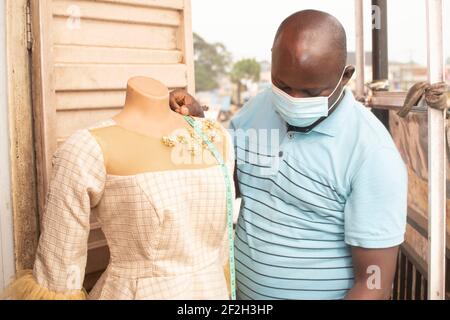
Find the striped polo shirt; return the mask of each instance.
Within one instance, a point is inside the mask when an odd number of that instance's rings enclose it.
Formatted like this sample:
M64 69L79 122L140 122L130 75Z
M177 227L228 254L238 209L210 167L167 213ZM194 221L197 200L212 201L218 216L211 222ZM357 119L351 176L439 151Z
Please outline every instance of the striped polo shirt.
M271 90L268 89L249 101L231 122L230 131L234 138L237 165L236 169L242 200L235 238L236 276L239 299L342 299L353 285L354 279L351 246L367 248L387 248L403 243L406 224L407 170L388 132L372 113L355 100L350 90L346 90L343 100L332 114L309 133L288 132L286 124L273 108Z

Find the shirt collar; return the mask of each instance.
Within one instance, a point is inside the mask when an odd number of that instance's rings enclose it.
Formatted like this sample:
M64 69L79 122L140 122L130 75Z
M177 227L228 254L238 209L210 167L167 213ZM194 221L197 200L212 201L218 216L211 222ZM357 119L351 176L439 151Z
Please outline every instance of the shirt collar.
M318 125L310 131L312 131L331 136L333 137L336 136L344 122L347 117L348 113L350 109L349 106L355 104L355 99L350 89L346 88L345 90L345 94L341 101L333 113Z

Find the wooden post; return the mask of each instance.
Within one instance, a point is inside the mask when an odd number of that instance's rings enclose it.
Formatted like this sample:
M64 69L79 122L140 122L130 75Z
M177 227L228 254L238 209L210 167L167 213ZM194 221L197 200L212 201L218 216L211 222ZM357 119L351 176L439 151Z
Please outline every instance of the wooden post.
M9 128L11 172L12 206L14 230L14 248L16 271L33 267L38 238L38 227L36 203L36 188L35 153L33 137L33 124L30 69L29 52L27 48L27 9L27 0L6 0L6 6L7 70L6 68L8 88L7 94L8 100ZM1 170L6 170L2 166Z
M372 61L373 79L374 81L381 80L388 80L388 35L387 12L387 0L372 0L372 5L374 16L373 16L372 39ZM373 110L373 112L376 116L385 126L389 131L389 112L385 110Z
M355 0L355 11L356 33L356 45L355 49L356 67L356 97L363 97L364 95L365 73L364 75L365 61L364 36L364 26L363 9L364 5L362 0Z
M45 203L45 197L48 186L49 173L51 172L51 158L56 148L56 137L55 133L56 119L56 109L54 97L53 65L52 44L52 29L51 25L53 19L51 6L53 1L47 0L41 0L39 1L31 1L30 6L32 27L32 89L35 135L37 178L37 183L38 203L39 213L43 214Z
M0 4L0 30L2 30L0 37L0 257L0 294L8 284L15 271L14 257L13 222L12 203L11 180L10 138L9 131L8 99L7 92L7 76L6 45L6 16L6 7L3 0Z
M428 282L428 299L433 300L441 300L445 299L445 258L446 236L446 167L447 163L446 158L446 114L442 111L436 110L428 108L428 166L429 170L428 193ZM443 29L442 0L427 0L427 27L428 41L427 45L428 51L428 79L430 83L434 83L444 81Z

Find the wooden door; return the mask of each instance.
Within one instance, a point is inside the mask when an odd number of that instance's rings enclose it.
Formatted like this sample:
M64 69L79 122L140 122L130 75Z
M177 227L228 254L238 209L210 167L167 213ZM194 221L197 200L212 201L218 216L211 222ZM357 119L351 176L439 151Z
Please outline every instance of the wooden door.
M38 200L40 213L43 209L45 196L51 169L51 157L57 147L61 143L77 129L86 127L97 121L108 118L118 112L124 103L126 84L129 78L137 75L148 76L160 80L170 88L187 88L190 92L194 92L193 48L190 0L32 0L30 4L32 44L32 74L38 180ZM85 288L90 289L109 261L109 255L105 239L97 222L93 219L89 241L89 249Z

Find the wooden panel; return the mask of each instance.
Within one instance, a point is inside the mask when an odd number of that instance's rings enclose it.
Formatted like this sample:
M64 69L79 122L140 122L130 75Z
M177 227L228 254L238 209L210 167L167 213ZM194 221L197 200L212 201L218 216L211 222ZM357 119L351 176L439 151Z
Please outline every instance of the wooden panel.
M122 107L125 101L126 91L124 90L118 90L86 91L61 91L56 94L56 103L57 111L79 111L81 112L85 110L96 109L118 109ZM170 87L171 90L179 88L177 87Z
M413 247L406 243L404 243L400 249L398 257L397 266L392 295L392 300L421 300L426 299L426 290L427 264L415 251Z
M89 20L81 20L81 28L77 29L67 29L67 18L55 17L53 23L55 44L63 44L112 47L131 48L166 49L177 49L176 36L176 28L135 24L129 24L116 22Z
M416 222L425 222L421 229L428 230L428 180L429 176L428 167L428 135L427 131L428 121L426 114L411 113L406 118L400 118L396 113L390 112L390 127L393 138L404 160L408 167L408 198L409 214L413 214ZM427 238L418 232L411 225L407 229L406 240L421 257L425 262L428 258ZM450 192L447 195L447 217L450 217ZM447 219L447 230L450 231L450 219ZM450 174L447 175L447 184L450 184ZM447 162L447 166L450 166L450 162ZM450 169L446 170L449 174Z
M117 90L126 88L127 80L134 76L141 75L155 78L162 82L169 87L181 87L186 86L187 80L186 65L182 64L172 65L97 65L93 64L85 65L61 64L57 64L54 71L55 77L55 91L94 90Z
M104 90L102 91L70 91L58 92L56 96L56 106L58 111L80 111L92 109L108 109L121 108L124 103L126 94L125 90L114 90L108 91Z
M184 0L97 0L100 1L110 3L128 4L136 6L151 7L166 8L179 9L183 9L184 5ZM96 0L91 0L94 1L98 1Z
M94 47L63 45L55 45L53 49L54 51L54 58L56 63L74 63L78 64L91 63L114 64L150 64L177 64L182 62L183 56L182 52L179 50L160 50L146 49L124 48Z
M57 113L57 118L56 131L60 139L66 138L76 131L76 130L88 127L102 120L108 119L118 113L118 109L92 109L94 110L83 111L85 112L73 111L66 111Z
M32 1L34 8L32 12L34 25L39 27L33 36L39 40L33 53L37 67L32 80L37 84L36 99L36 139L42 146L38 154L40 175L42 179L39 201L42 211L47 179L50 175L50 167L46 165L57 145L59 145L77 129L86 128L99 121L110 118L120 110L125 100L125 90L128 79L134 76L146 76L158 79L171 88L186 88L194 92L193 46L191 22L190 0L42 0L38 2ZM93 217L89 239L85 285L86 289L90 290L109 262L109 250L100 225Z
M118 4L111 5L110 3L87 1L56 0L53 4L53 15L56 17L62 17L66 22L69 17L78 17L82 18L80 27L83 28L83 25L86 20L113 21L123 22L135 24L162 25L163 26L178 26L181 20L179 11L162 9L137 7L133 6Z

